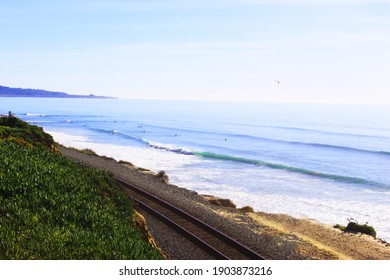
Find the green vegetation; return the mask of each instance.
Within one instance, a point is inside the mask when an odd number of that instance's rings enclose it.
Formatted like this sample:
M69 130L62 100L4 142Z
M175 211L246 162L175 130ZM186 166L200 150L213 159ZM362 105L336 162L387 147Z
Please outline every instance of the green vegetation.
M55 152L51 148L54 142L50 135L44 133L42 129L29 125L11 116L0 117L0 259L161 259L159 252L148 243L142 239L142 235L135 226L133 220L134 211L130 202L127 198L119 189L109 174L105 172L87 167L66 158Z
M372 236L372 237L376 238L376 233L375 229L371 226L369 226L366 224L360 224L356 221L353 219L352 218L348 219L349 222L347 226L342 226L338 224L335 225L334 228L337 228L341 230L341 231L355 233L360 233Z
M355 222L349 222L346 228L345 229L346 232L361 233L372 236L372 237L376 238L376 233L375 229L371 226L369 226L366 224L359 224Z
M9 114L8 116L4 116L0 117L0 141L5 141L18 143L23 144L27 144L30 146L42 146L52 148L54 141L51 135L44 132L42 128L35 126L29 124Z
M94 151L93 150L88 148L84 149L79 149L71 147L69 149L86 154L92 156L94 156L102 158L108 160L115 161L115 159L111 157L108 157L103 155L99 155Z
M339 224L334 225L333 227L342 231L345 231L346 227L347 226L343 226Z

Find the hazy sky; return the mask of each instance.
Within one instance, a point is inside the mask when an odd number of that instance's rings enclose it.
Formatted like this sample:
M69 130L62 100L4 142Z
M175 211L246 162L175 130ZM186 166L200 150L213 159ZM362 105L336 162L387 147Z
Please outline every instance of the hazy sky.
M62 91L74 94L88 94L107 95L128 98L159 99L208 99L278 101L312 101L390 103L390 1L338 0L323 1L287 0L133 0L51 0L0 0L0 85Z

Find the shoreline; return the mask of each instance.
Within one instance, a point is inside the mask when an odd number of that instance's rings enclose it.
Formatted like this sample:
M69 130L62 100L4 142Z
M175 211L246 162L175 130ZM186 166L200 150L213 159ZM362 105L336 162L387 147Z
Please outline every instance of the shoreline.
M346 233L332 227L310 219L301 219L282 214L273 214L261 212L244 211L231 207L213 205L209 202L210 198L187 189L159 181L152 171L135 166L127 162L118 162L114 159L95 155L90 155L59 145L60 152L65 156L91 166L104 169L144 188L191 213L195 213L199 217L223 231L227 231L235 238L253 247L261 247L267 257L272 259L345 259L380 260L390 260L390 244L366 235Z
M143 144L139 146L113 139L109 138L93 138L98 135L81 132L65 131L57 131L53 129L53 135L62 145L75 147L79 149L92 149L101 155L105 155L120 160L130 161L135 165L145 167L156 172L163 170L169 174L171 183L205 194L209 194L223 198L234 198L234 202L239 207L250 205L257 211L269 213L283 213L299 219L309 217L325 224L334 225L347 225L349 218L353 218L361 223L367 223L377 229L377 236L385 240L390 241L390 229L386 214L389 207L387 203L388 194L382 195L378 192L367 187L345 185L329 180L319 180L308 175L303 176L293 173L249 165L244 165L222 160L209 160L200 156L192 155L186 156L149 147Z

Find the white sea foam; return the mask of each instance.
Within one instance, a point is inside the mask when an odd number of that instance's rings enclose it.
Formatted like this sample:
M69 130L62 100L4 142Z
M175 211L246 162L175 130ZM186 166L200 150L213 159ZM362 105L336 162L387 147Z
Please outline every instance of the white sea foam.
M29 113L27 113L26 116L33 117L45 117L45 115L43 114Z
M50 130L45 130L45 132L46 132L53 136L54 140L60 144L61 144L68 147L81 148L88 148L88 145L90 145L90 142L88 142L88 137L86 136L78 135L74 135L62 132Z

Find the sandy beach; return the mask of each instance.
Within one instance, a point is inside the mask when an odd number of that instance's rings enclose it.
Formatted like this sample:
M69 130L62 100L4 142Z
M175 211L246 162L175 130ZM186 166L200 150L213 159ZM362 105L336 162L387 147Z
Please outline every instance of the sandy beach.
M390 245L384 241L365 235L359 234L345 233L328 225L321 224L311 219L298 219L282 214L273 214L258 212L244 212L232 207L214 205L210 203L210 197L173 185L164 183L157 179L152 173L128 163L120 163L112 159L90 155L63 147L59 147L60 152L65 156L88 165L106 170L120 178L147 190L171 203L200 218L211 225L229 234L238 240L253 248L258 248L267 259L300 259L345 260L351 259L362 260L390 260ZM194 249L193 255L188 255L188 248L177 235L166 235L166 230L158 227L164 227L146 216L146 222L159 247L172 259L206 259L208 256L197 255ZM179 247L176 252L170 252L170 246Z

